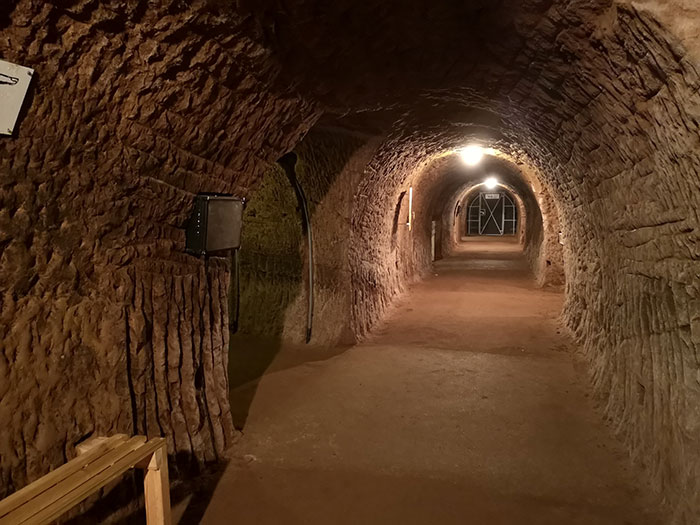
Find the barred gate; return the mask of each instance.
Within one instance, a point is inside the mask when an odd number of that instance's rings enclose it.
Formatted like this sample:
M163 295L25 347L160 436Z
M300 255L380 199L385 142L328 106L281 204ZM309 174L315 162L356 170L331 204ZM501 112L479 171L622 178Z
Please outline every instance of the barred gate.
M469 204L467 216L467 235L485 235L490 236L515 235L517 228L517 209L511 197L504 192L481 192Z

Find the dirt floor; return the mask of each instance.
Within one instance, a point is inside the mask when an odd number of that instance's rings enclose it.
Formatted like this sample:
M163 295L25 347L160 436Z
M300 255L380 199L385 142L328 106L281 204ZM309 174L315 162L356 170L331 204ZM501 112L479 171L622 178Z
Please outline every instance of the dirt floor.
M324 359L315 352L311 362L299 363L299 349L282 350L277 358L287 365L272 367L252 393L243 436L228 467L215 477L213 495L197 495L176 507L176 516L199 506L201 513L186 512L180 523L230 524L650 524L664 521L654 516L655 503L636 482L640 474L629 467L623 449L611 436L588 396L586 379L557 320L562 304L561 292L536 289L518 246L509 242L465 242L462 254L437 263L434 276L414 286L370 340Z

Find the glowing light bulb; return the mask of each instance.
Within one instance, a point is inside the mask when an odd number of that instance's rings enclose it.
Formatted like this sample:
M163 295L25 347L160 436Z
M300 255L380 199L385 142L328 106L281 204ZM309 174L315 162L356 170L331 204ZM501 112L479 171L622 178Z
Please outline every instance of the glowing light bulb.
M459 151L459 154L464 163L470 166L475 166L480 163L484 155L484 150L481 146L475 145L471 145Z
M497 187L498 185L498 181L497 179L493 177L488 177L484 182L485 187L488 189L493 189Z

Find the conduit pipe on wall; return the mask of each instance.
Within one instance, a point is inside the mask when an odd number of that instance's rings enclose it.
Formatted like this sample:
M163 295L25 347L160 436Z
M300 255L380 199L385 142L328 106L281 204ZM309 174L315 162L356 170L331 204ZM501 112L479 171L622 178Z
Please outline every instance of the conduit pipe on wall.
M292 152L286 154L278 160L279 165L283 168L288 178L294 189L301 211L307 235L308 253L308 278L309 282L308 291L308 305L306 335L306 344L310 342L312 334L314 303L314 275L313 252L313 240L311 220L306 198L302 188L297 178L295 168L297 160L297 155Z

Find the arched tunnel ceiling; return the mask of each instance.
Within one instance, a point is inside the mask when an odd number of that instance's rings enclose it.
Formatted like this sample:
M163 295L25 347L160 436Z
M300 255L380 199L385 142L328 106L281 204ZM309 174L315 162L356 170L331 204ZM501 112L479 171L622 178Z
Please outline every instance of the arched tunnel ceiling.
M663 40L670 36L652 17L625 4L606 0L578 1L516 0L429 3L415 0L408 2L291 2L283 4L251 4L260 31L267 34L288 78L298 78L300 92L311 93L326 109L339 114L364 111L352 121L355 126L376 129L399 119L423 122L425 116L443 123L460 122L459 113L473 107L492 111L506 132L525 124L528 131L550 139L557 122L571 117L608 87L600 84L621 77L617 74L641 66L639 74L628 73L620 81L642 99L654 95L670 72L685 66L694 75L694 68ZM645 10L668 15L689 12L671 9L666 3L638 2ZM365 110L393 108L392 116ZM679 27L678 17L667 16L672 29ZM672 64L663 55L670 52L680 63ZM685 22L684 33L692 34ZM683 39L692 45L691 37Z
M634 0L630 3L638 10L649 13L671 32L673 36L680 44L684 46L696 63L700 57L700 5L694 0Z
M635 12L629 5L610 0L572 1L534 0L524 1L514 0L428 3L419 0L358 3L346 0L330 3L315 1L278 2L249 2L258 32L269 42L289 78L296 76L305 93L312 93L330 108L362 109L401 103L427 91L469 87L490 98L509 92L524 78L530 82L544 76L553 80L567 76L595 57L596 48L620 12ZM641 2L647 9L666 3ZM656 30L651 18L641 15Z
M383 308L400 278L396 264L408 253L391 253L391 223L401 186L445 152L477 138L517 159L529 160L560 204L567 259L567 324L586 348L597 392L607 395L606 410L637 457L649 458L655 484L665 491L676 515L697 516L700 502L697 486L700 387L698 383L700 217L700 80L697 73L699 10L696 0L637 0L631 4L609 0L504 0L500 1L356 0L164 0L156 3L143 0L17 0L0 4L0 56L37 70L18 134L0 143L3 205L1 277L9 306L3 310L6 347L32 365L28 368L1 368L0 392L9 393L0 413L9 430L0 452L9 459L0 476L19 487L51 462L62 462L67 446L94 429L123 428L131 403L119 354L129 340L135 348L150 348L152 338L144 325L173 336L167 347L182 364L198 360L189 336L201 329L220 336L213 355L227 347L227 315L207 315L206 321L191 323L189 312L204 312L200 297L216 296L216 307L226 304L227 269L217 266L214 291L201 262L184 253L184 224L193 192L212 191L249 195L268 165L295 146L325 112L322 123L384 138L383 144L352 165L359 186L342 194L353 196L348 266L356 270L351 283L360 293L386 289L376 300ZM177 407L156 415L143 398L137 408L176 437L177 447L201 461L222 455L234 435L222 379L206 376L208 405ZM148 359L136 369L141 393L156 376L155 398L167 406L169 382ZM185 304L172 327L150 297L167 297L170 305ZM37 406L57 438L26 440L37 432ZM183 400L195 399L195 374L181 375ZM50 362L55 346L86 360ZM27 377L43 377L49 367L58 382L30 382ZM59 417L64 399L77 423ZM159 341L152 354L161 360L166 345Z
M532 201L536 206L535 197L526 177L514 164L502 158L486 155L478 166L467 166L457 154L437 157L424 170L417 174L415 182L420 183L429 193L427 208L431 215L441 215L446 206L451 206L457 197L464 194L467 187L471 189L479 185L489 177L493 177L511 191L522 198L531 197Z
M415 169L438 153L464 145L469 139L478 139L518 158L528 158L557 186L583 169L581 157L594 156L600 163L586 163L594 181L607 178L624 168L607 166L616 171L604 174L605 158L615 158L625 165L637 165L639 147L666 141L653 130L659 122L649 101L658 97L667 113L662 127L689 129L683 148L697 147L698 112L693 104L678 103L679 98L696 100L699 81L692 59L685 56L678 37L673 37L650 13L665 15L672 29L680 29L676 10L659 3L640 2L640 11L629 4L609 0L575 1L524 1L504 0L496 2L412 2L334 3L311 2L251 5L259 30L271 37L272 47L281 64L284 78L296 78L295 87L319 101L327 114L322 121L364 133L389 136L382 156L374 163ZM576 202L581 193L561 186L557 196ZM694 45L686 23L680 39ZM630 137L621 144L612 145L618 136ZM585 128L596 129L595 134L587 134Z
M392 146L410 139L409 151L426 155L456 147L472 135L499 145L505 151L524 151L542 163L554 155L566 161L576 137L556 142L564 128L602 120L617 124L644 112L646 102L671 82L675 91L696 91L697 73L677 43L695 48L691 0L635 2L639 8L609 0L574 1L528 0L426 2L422 0L373 2L253 1L202 0L188 5L172 0L152 12L141 2L49 2L12 15L18 29L4 45L32 50L38 39L57 72L42 72L46 79L79 63L80 71L104 89L113 88L127 118L143 124L161 137L177 128L173 141L177 147L193 151L214 177L225 182L235 174L235 185L246 192L259 172L253 160L271 160L293 146L324 110L324 121L368 134L391 135ZM176 182L195 177L202 165L172 167ZM53 34L37 35L29 24L56 25ZM105 34L105 43L92 50L94 28ZM243 132L240 122L249 117L258 123L256 130ZM197 133L183 129L190 120L198 122ZM11 5L0 8L0 22L13 10ZM697 128L696 115L680 115ZM129 136L126 144L148 140ZM153 110L168 107L159 118ZM662 29L652 14L669 26ZM56 86L70 92L72 84ZM190 88L203 94L192 98ZM110 37L125 29L124 37Z

